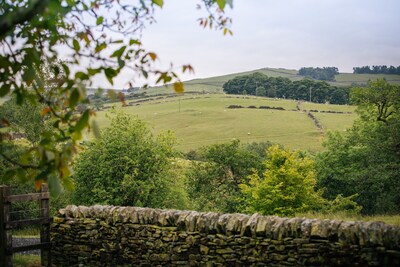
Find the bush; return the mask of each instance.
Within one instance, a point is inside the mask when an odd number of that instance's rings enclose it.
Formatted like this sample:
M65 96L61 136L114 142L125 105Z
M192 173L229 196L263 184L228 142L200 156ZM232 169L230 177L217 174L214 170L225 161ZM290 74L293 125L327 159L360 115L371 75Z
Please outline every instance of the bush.
M100 204L157 207L164 207L166 197L169 193L167 178L167 171L170 166L170 157L173 153L172 146L174 141L170 134L164 134L154 138L150 131L143 122L136 118L118 112L111 120L111 126L103 131L100 138L93 143L78 158L74 167L75 173L73 178L76 183L76 190L73 196L74 203L87 205Z
M266 170L261 176L256 173L250 176L249 182L241 184L240 187L244 195L243 202L244 202L243 211L250 213L258 212L265 215L270 215L291 216L298 212L322 209L325 200L321 197L321 193L314 191L316 180L314 169L314 162L309 157L305 156L298 152L292 152L281 148L277 145L268 148L268 156L265 162Z

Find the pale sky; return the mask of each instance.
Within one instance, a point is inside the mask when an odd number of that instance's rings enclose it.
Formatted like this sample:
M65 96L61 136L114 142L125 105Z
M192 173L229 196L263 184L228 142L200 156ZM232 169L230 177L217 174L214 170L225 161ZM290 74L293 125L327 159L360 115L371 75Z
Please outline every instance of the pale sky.
M157 53L161 66L168 66L172 62L177 66L190 63L195 68L195 75L184 75L180 77L184 80L209 77L252 70L266 67L296 69L303 67L314 67L333 66L338 67L340 72L352 72L352 67L368 65L400 65L400 0L234 0L234 9L227 8L227 13L233 20L232 29L234 36L223 36L222 32L199 27L197 19L206 15L205 11L196 9L197 0L164 0L164 8L156 10L155 16L157 23L148 26L143 33L143 46L149 50ZM114 84L116 88L126 87L121 79Z

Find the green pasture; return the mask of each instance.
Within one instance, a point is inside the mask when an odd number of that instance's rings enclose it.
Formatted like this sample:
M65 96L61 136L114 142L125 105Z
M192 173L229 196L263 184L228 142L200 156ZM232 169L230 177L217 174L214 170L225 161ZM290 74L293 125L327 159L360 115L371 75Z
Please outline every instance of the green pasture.
M320 104L308 102L302 102L300 108L303 110L316 110L325 112L311 112L314 116L321 124L325 131L330 130L335 130L344 131L352 126L355 119L357 115L355 113L356 106L344 105ZM346 112L344 113L327 113L325 111L341 112Z
M40 255L30 254L14 254L13 256L12 263L13 261L13 266L18 267L36 267L41 266L41 260Z
M341 105L325 104L321 104L309 102L301 102L301 109L308 110L328 111L343 112L354 112L356 108L355 106L347 105Z
M396 84L400 84L400 75L386 74L358 74L344 73L335 76L335 82L331 83L332 84L338 86L350 86L356 84L367 84L369 80L375 80L380 78L384 78L390 83Z
M320 122L325 131L328 130L335 130L344 131L352 127L356 115L352 114L344 114L322 113L312 113L316 119Z
M211 95L183 96L160 99L140 103L136 106L121 107L120 103L114 104L116 109L137 116L146 122L155 133L165 130L172 130L176 135L178 143L177 150L186 151L210 144L227 142L235 138L239 139L243 142L254 142L270 141L283 144L292 149L306 149L314 152L322 150L322 142L324 137L315 126L313 121L303 112L295 111L296 102L292 100L281 100L256 97L234 96L210 94ZM322 122L324 129L338 130L343 131L350 125L356 115L329 114L332 121ZM110 124L105 111L97 112L96 119L101 129ZM228 105L256 106L257 109L246 108L236 109L228 109ZM258 109L259 106L281 107L286 110ZM316 109L326 106L316 104ZM349 107L343 106L343 111L347 111Z
M222 93L223 91L222 84L221 86L215 85L196 83L190 84L192 83L186 83L185 81L184 89L185 87L185 92L189 93L193 92L200 93ZM141 92L146 92L147 96L162 95L169 94L173 94L175 93L172 85L168 85L166 86L152 87L145 89L141 89L140 93Z

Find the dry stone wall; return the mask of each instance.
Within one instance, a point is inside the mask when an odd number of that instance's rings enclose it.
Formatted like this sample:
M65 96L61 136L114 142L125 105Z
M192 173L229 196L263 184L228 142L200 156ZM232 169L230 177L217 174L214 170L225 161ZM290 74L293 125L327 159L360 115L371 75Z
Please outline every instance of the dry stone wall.
M51 229L53 246L52 259L55 266L400 266L400 228L377 222L353 222L334 220L319 220L300 218L283 218L272 216L233 214L225 214L129 207L99 206L90 207L78 206L70 206L59 211L59 215L55 217Z

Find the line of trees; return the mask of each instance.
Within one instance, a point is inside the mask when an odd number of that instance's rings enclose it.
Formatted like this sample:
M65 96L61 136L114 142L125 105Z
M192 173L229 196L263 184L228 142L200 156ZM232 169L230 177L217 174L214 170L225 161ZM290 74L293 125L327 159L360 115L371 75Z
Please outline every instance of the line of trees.
M344 197L339 195L332 200L328 200L322 197L323 190L315 190L316 181L315 166L312 156L307 153L290 151L280 146L269 143L261 143L241 144L237 139L229 143L211 145L199 149L196 160L192 162L187 175L187 189L189 198L193 203L196 210L224 212L233 212L258 213L268 215L292 216L298 213L312 211L326 212L339 211L353 213L358 213L361 207L351 199L355 196Z
M371 66L373 67L367 66L357 67L353 67L353 73L356 74L393 74L400 75L400 66L395 67L395 66L378 65L376 66Z
M325 67L321 68L317 67L318 68L308 67L302 67L299 71L298 73L299 75L319 80L330 81L335 81L335 75L339 74L338 69L337 67Z
M345 87L339 87L333 86L324 81L316 81L309 79L305 79L298 81L291 81L290 79L282 77L269 77L261 73L254 73L249 75L238 76L230 80L223 85L224 92L228 94L240 94L282 98L310 101L318 103L344 104L348 104L349 100L349 88Z

